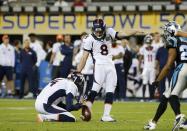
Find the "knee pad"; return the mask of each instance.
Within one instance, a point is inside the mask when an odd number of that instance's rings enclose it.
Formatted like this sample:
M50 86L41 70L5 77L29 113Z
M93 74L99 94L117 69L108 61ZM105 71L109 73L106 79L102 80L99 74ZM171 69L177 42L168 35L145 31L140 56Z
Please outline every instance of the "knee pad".
M113 103L113 99L114 95L112 92L107 92L106 94L105 103L112 104Z
M97 92L92 90L91 90L88 95L87 101L89 101L93 103L96 96L97 96Z
M75 122L76 120L76 119L67 115L63 114L59 114L59 121L62 122Z

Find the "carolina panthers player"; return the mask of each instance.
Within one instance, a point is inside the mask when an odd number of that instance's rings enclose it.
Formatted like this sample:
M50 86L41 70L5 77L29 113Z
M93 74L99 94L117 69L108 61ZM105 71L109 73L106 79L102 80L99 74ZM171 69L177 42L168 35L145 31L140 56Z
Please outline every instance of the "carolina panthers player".
M81 72L84 67L86 63L86 61L89 55L89 52L92 56L94 61L94 82L91 90L88 96L87 100L86 105L91 109L93 103L96 96L101 88L101 87L105 88L106 94L103 117L102 115L101 121L106 122L112 122L116 120L110 116L110 112L112 107L114 92L116 87L117 79L116 72L114 64L112 60L111 47L112 49L112 41L115 39L123 39L127 36L130 35L134 35L138 33L143 33L138 31L134 31L128 34L124 34L119 32L117 32L112 28L106 28L106 26L103 20L101 19L95 19L93 22L92 33L87 36L83 41L83 46L84 50L83 55L77 69L78 72ZM104 85L105 82L105 87Z
M179 126L185 121L185 115L181 114L180 107L179 96L187 86L186 84L187 70L187 41L182 37L178 37L171 34L170 30L174 30L172 29L179 30L180 26L175 22L168 22L164 27L164 40L168 49L168 59L166 64L153 84L154 86L158 86L159 81L161 80L168 74L170 69L173 65L176 60L177 66L172 77L172 79L170 83L170 88L164 92L163 97L162 95L161 101L154 117L148 124L144 126L144 129L150 130L154 130L156 128L156 124L162 115L165 111L167 107L167 103L169 102L174 112L176 117L174 125L172 131L174 131L178 130Z
M79 110L82 106L81 102L80 104L79 102L74 105L73 104L73 98L77 96L83 90L84 84L84 79L83 75L79 74L71 73L68 78L57 78L51 81L41 92L38 96L35 103L35 108L37 112L39 112L39 115L38 113L37 117L38 122L49 121L71 122L75 122L77 120L76 119L70 112L72 111ZM63 99L65 98L66 104L63 103Z

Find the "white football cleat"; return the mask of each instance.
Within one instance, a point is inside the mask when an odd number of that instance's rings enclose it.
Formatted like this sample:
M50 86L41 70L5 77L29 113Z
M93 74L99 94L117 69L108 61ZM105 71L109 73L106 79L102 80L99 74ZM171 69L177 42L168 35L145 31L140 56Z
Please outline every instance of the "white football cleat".
M187 120L184 121L186 122L184 122L180 125L180 129L187 129Z
M156 129L156 123L153 123L152 120L150 121L149 122L146 126L145 124L144 129L146 130L152 130Z
M115 118L114 120L110 115L106 116L103 116L101 119L102 122L116 122Z
M178 131L180 127L181 124L185 122L185 115L183 114L179 114L181 115L177 115L175 121L174 126L172 130L173 131Z
M40 123L44 121L44 119L43 119L41 114L37 114L37 122Z

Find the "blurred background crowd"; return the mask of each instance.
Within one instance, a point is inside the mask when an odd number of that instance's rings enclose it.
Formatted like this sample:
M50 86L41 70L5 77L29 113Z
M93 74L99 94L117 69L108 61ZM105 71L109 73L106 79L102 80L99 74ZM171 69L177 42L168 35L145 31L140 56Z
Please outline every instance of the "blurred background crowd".
M0 47L0 63L1 97L6 97L11 98L15 96L22 98L35 98L37 95L50 80L60 77L66 78L71 71L75 69L79 62L82 55L82 40L87 34L86 32L82 32L79 39L75 38L73 39L71 35L67 34L63 35L60 34L55 36L54 41L42 41L39 36L33 33L29 33L28 38L26 38L22 41L10 38L12 37L7 35L2 35L2 41ZM146 95L143 87L142 78L141 73L142 75L143 66L139 64L144 61L139 60L140 55L139 51L144 44L143 40L144 36L133 36L121 41L114 41L112 46L113 58L115 65L117 73L118 79L118 83L115 94L115 100L124 100L130 97L145 98L150 98L150 100L157 98L162 94L166 87L165 84L168 85L166 80L164 80L157 91L156 96L150 96L150 91L147 90ZM158 64L155 68L158 74L159 70L163 67L166 62L167 58L167 51L164 47L164 43L162 42L161 35L157 32L151 34L154 40L153 39L152 45L158 47L159 55L161 52L161 57L157 57ZM93 63L91 55L87 62L87 64L82 73L84 74L86 82L85 94L87 94L89 89L92 87L93 79ZM105 97L101 94L103 94L104 90L101 90L99 98ZM170 75L169 78L170 81Z
M130 11L129 14L133 16L131 12L135 12L142 9L137 7L133 10L128 10L128 5L140 3L148 5L147 10L141 10L146 14L145 12L150 10L150 6L154 6L155 2L160 2L162 8L166 2L169 6L174 5L177 10L182 9L183 4L187 2L186 0L143 0L143 2L138 0L131 0L130 2L126 0L55 0L0 0L1 11L3 12L0 21L5 21L0 23L1 28L0 31L0 85L1 83L0 94L1 98L36 98L37 94L41 91L50 80L60 77L66 78L71 71L76 69L82 55L82 40L91 32L84 32L84 29L80 29L82 33L78 33L75 29L76 35L71 29L68 33L61 31L63 33L48 32L48 35L44 30L43 34L36 32L42 30L38 27L47 22L39 19L41 14L41 19L48 16L45 11L44 12L37 9L39 15L34 20L34 29L36 25L39 29L36 31L30 31L28 27L29 32L23 33L31 21L28 21L28 25L25 25L18 20L24 20L26 18L21 19L19 15L14 18L14 15L23 11L23 7L31 6L36 7L38 6L45 7L47 12L54 11L48 7L59 7L58 9L62 8L61 12L66 11L62 9L73 7L81 7L85 8L82 13L87 13L88 7L94 6L98 7L95 11L89 10L92 14L98 14L97 10L102 11L102 6L109 6L109 11L111 10L111 6L115 5L126 4L126 8L125 9ZM115 101L121 101L133 98L139 98L141 101L159 99L161 95L168 86L171 78L172 70L170 75L161 82L159 88L155 90L151 90L148 85L152 83L144 85L142 81L142 75L144 59L140 59L141 55L141 48L143 48L145 44L144 39L145 36L132 36L120 41L113 41L112 49L114 61L118 78L118 82L115 94ZM156 76L165 64L167 59L167 51L162 41L160 32L152 31L152 33L149 32L153 38L151 46L157 47L154 60L156 64L155 64L154 68L156 71ZM86 95L91 88L93 81L93 63L91 55L87 62L86 66L82 72L85 77L86 83L84 91ZM186 17L179 13L174 12L175 10L166 7L164 10L173 10L172 15L174 14L174 21L176 17L184 18L183 27L184 31L186 28ZM55 23L59 24L61 22L54 14L54 20L49 19L48 23L51 29L56 29ZM135 20L131 21L129 16L123 22L121 16L119 16L123 29L125 22L129 22L130 28L133 26ZM23 32L15 32L15 30L9 30L13 28L17 29L16 21L18 22L18 26ZM75 13L73 18L77 17L80 22L84 24L82 21L86 16L81 19L79 19L80 14ZM141 23L143 21L140 13L140 24L143 29L149 29ZM103 99L104 90L101 90L98 99ZM157 10L157 12L163 12L163 8L159 9L152 7L152 10ZM114 25L119 29L119 27L115 25L119 14L115 14L111 17L117 17ZM65 23L74 26L78 26L73 23L64 20ZM160 21L167 22L159 13L162 18ZM117 9L113 8L113 10L117 10L123 13L123 7L121 11ZM69 14L77 10L70 10ZM21 6L20 10L13 7L18 7ZM164 14L165 16L169 16L171 14ZM31 18L29 13L28 18L29 20ZM10 7L7 11L5 7ZM9 9L13 14L9 14ZM58 15L59 10L55 10ZM154 20L150 20L155 24ZM67 28L63 28L64 30L68 30ZM183 98L187 97L185 94ZM105 10L103 12L107 14Z

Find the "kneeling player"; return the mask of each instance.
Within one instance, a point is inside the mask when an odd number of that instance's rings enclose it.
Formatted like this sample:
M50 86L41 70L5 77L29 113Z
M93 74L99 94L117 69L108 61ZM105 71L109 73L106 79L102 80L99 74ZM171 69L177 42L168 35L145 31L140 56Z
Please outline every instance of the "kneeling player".
M84 86L84 77L80 74L71 73L67 79L63 78L58 78L51 81L42 91L38 96L35 103L35 108L39 113L37 117L37 118L39 122L48 121L70 122L74 122L77 120L76 119L70 112L72 111L79 110L82 106L81 102L74 105L73 104L73 98L77 96L82 90ZM63 97L65 97L66 104L63 104Z

